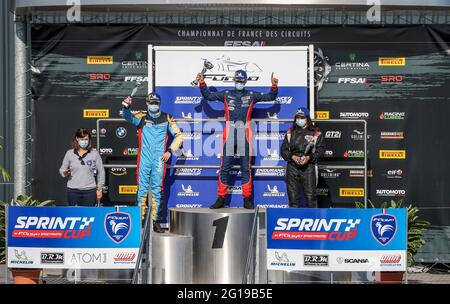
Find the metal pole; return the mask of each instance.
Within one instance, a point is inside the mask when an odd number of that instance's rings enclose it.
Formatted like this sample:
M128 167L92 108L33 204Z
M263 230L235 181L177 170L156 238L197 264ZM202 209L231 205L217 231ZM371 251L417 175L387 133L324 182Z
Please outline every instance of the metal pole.
M309 100L310 116L313 120L315 117L315 92L314 73L314 45L310 44L312 45L309 45L309 53L308 51L309 59Z
M17 19L16 16L15 25L15 107L14 130L14 183L14 197L25 194L26 178L26 111L27 89L26 42L26 22L22 19Z
M364 204L366 209L367 207L367 199L368 195L367 193L368 189L367 172L367 121L364 120Z

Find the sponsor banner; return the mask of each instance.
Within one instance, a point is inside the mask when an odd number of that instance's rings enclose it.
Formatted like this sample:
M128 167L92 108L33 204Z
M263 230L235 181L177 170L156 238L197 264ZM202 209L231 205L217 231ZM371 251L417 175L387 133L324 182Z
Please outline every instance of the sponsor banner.
M113 64L113 56L88 56L87 59L87 64L90 65L98 65Z
M405 159L406 157L406 150L379 150L379 158L382 159Z
M406 64L406 58L404 57L379 57L379 58L378 62L379 66L405 66Z
M339 195L342 197L364 197L364 188L339 188Z
M404 132L395 132L381 131L380 136L381 139L404 139Z
M83 112L83 117L86 118L109 118L109 109L84 109Z
M267 235L267 267L271 270L301 270L350 271L361 271L380 270L382 266L391 271L406 271L407 230L406 209L336 209L279 209L271 208L266 211ZM399 265L397 269L386 265Z
M119 194L128 194L135 195L137 192L137 185L119 185Z
M275 249L267 249L267 267L271 270L296 271L389 271L406 271L407 257L405 251L399 250L373 251L369 251L363 250L359 251L339 250L295 250L287 249L283 250Z
M315 111L315 119L318 120L326 120L330 119L330 112L328 111Z
M18 247L8 247L8 267L21 268L77 269L134 269L137 259L139 248L104 248L100 249L96 248L40 248Z
M140 207L134 207L21 207L9 206L8 211L8 267L47 268L47 264L54 268L66 268L76 262L80 268L113 268L113 259L108 260L109 252L115 253L122 252L137 252L140 244ZM81 257L72 257L76 253L80 253Z

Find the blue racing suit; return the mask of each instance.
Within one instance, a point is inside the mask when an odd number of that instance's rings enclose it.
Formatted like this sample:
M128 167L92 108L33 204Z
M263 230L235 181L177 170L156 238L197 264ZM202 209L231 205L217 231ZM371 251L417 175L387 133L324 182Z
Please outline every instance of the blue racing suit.
M212 101L216 100L224 103L226 124L222 139L223 149L221 157L221 164L220 173L218 177L218 196L224 197L228 194L229 178L229 173L232 167L232 162L235 157L233 151L237 151L237 158L239 158L242 177L242 194L244 198L251 198L253 193L252 186L251 168L252 134L250 127L251 115L254 104L261 101L271 101L276 99L278 92L278 86L273 86L270 92L266 93L243 89L244 90L225 90L217 92L210 91L205 82L200 82L200 87L201 93L205 99ZM241 136L245 140L240 140Z
M164 179L166 171L166 164L160 159L167 150L172 153L180 148L182 144L182 134L171 115L160 111L157 115L150 116L148 113L135 117L131 112L130 108L123 107L123 117L138 128L138 145L137 168L137 176L138 188L137 201L138 205L142 207L144 213L146 205L147 196L151 180L152 208L152 219L156 221L161 221L161 200L163 196L163 191ZM170 147L166 150L169 131L174 137Z

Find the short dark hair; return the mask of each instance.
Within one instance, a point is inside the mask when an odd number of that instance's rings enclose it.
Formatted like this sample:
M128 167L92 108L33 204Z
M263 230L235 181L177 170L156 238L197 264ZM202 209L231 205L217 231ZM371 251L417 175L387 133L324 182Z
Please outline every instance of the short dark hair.
M84 128L80 128L76 130L76 131L72 141L72 148L78 150L80 147L78 143L77 138L82 138L86 136L87 135L89 139L89 143L87 148L85 148L89 151L91 151L93 147L92 146L92 136L90 131Z

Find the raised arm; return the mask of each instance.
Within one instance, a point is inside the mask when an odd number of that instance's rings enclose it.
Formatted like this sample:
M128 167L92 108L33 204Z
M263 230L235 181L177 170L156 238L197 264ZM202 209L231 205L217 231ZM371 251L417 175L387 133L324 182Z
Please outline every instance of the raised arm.
M198 80L201 93L204 98L209 101L222 101L223 103L224 99L225 91L220 91L216 92L210 91L206 84L204 80L204 76L200 73L198 73L196 79Z
M274 73L272 71L271 80L272 86L271 91L267 93L255 92L254 95L254 102L266 101L270 101L275 100L278 94L278 79L274 77Z
M122 103L123 106L122 111L123 115L122 113L123 118L127 120L129 122L137 126L140 124L141 119L137 118L132 114L131 110L130 106L131 107L132 100L130 96L128 96Z

